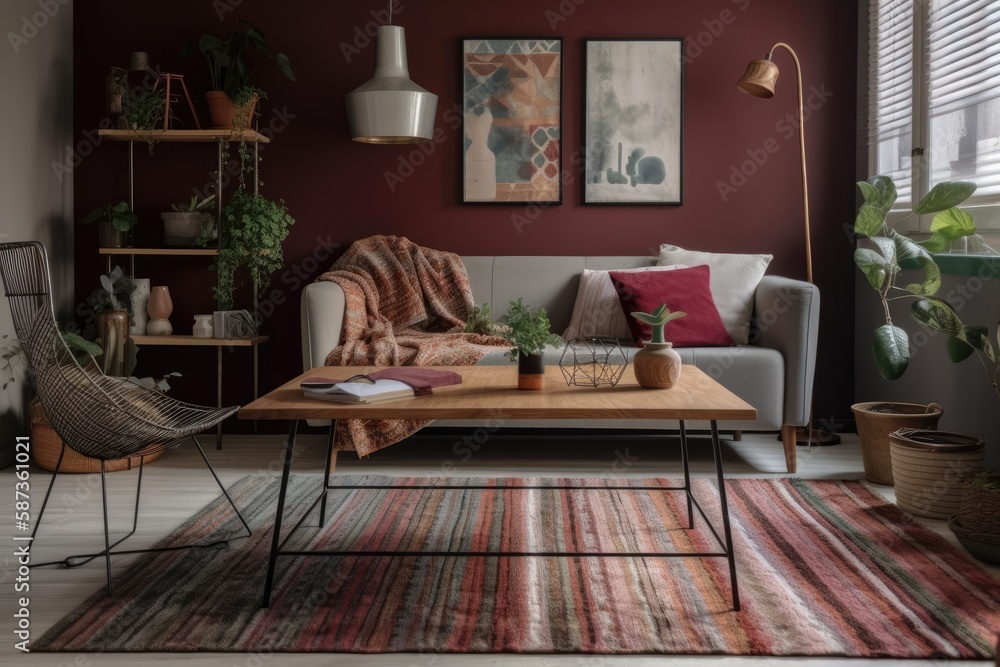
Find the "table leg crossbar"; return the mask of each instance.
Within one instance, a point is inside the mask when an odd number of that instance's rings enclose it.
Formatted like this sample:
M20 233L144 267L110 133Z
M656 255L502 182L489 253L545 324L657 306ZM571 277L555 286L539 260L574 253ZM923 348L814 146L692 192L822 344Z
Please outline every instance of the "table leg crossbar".
M712 449L718 478L723 528L722 537L712 524L691 489L687 440L684 422L680 422L681 448L684 472L684 486L651 486L629 487L624 486L594 487L571 485L530 485L513 487L482 485L354 485L330 484L330 466L337 421L332 422L329 434L324 486L316 498L282 540L281 529L292 455L298 422L292 420L286 445L282 477L262 606L269 607L277 556L377 557L543 557L726 558L730 565L731 587L734 611L739 611L740 607L731 532L721 459L721 448L716 421L712 421ZM500 551L393 551L367 550L284 550L285 546L316 508L320 504L320 526L325 524L328 492L332 490L482 490L505 491L539 490L632 491L685 491L689 529L694 528L694 509L700 515L721 549L719 552L658 552Z

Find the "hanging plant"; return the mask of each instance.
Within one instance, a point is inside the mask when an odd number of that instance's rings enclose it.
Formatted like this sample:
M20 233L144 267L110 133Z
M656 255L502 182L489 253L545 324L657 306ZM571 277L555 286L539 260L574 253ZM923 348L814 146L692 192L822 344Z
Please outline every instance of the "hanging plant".
M220 232L220 247L215 264L218 277L215 293L221 310L232 309L237 272L241 269L247 269L253 285L255 300L267 285L273 272L283 266L282 244L289 232L289 227L295 222L286 209L283 200L275 201L239 188L223 210Z

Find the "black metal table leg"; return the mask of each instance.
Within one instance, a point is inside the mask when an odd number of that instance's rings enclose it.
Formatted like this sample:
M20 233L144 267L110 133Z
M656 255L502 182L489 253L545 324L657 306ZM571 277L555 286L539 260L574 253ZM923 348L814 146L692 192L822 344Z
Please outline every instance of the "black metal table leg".
M716 467L726 552L727 552L731 579L731 586L734 611L740 611L740 607L735 560L735 556L730 524L729 512L724 479L720 439L716 420L711 420L712 448Z
M690 475L687 437L684 420L679 420L679 428L684 479L684 486L686 494L686 499L688 519L688 528L693 530L694 524Z
M332 420L331 423L328 436L328 446L325 466L324 481L324 488L322 492L322 497L319 522L321 528L325 523L328 489L330 482L330 470L337 424L337 420Z
M284 455L282 478L274 525L272 541L262 603L263 608L269 607L274 571L279 548L280 531L289 478L292 457L298 422L297 420L290 420L289 433Z

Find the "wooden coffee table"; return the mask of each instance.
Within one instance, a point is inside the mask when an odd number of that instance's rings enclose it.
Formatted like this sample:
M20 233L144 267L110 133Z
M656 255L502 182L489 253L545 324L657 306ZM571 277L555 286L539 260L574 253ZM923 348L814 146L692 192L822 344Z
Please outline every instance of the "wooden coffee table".
M298 386L308 377L342 377L375 371L380 367L322 367L310 370L241 409L238 418L252 420L288 420L289 429L262 606L269 606L276 560L280 556L393 556L484 557L498 556L637 557L716 557L728 559L734 610L740 610L738 590L717 420L755 420L756 410L695 367L685 365L679 383L669 389L648 390L638 386L630 369L616 387L567 386L558 368L548 367L543 391L521 391L516 389L516 369L511 366L441 367L462 374L463 384L437 388L431 395L358 406L305 398ZM699 511L722 550L704 553L562 552L517 553L505 552L457 552L281 551L307 516L320 504L320 526L325 522L326 496L330 489L361 488L398 488L393 486L361 487L330 484L332 449L337 420L354 418L375 419L477 419L489 420L548 419L645 419L678 420L684 476L684 487L654 487L666 491L686 491L689 529L694 525L693 507ZM281 541L281 527L298 422L307 419L332 420L328 441L328 453L324 489L296 525ZM711 439L718 481L723 529L722 537L708 519L691 490L685 420L706 420L711 422ZM420 487L408 486L404 488L486 489L495 487L476 486ZM624 490L641 490L645 487L620 487ZM525 486L518 489L542 488Z

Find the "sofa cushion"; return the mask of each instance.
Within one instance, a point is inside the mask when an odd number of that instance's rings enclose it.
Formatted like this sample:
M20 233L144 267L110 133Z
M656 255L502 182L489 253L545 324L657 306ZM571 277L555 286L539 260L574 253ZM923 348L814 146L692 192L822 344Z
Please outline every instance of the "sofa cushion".
M690 251L668 244L662 244L660 250L659 265L681 264L686 266L707 265L711 270L711 291L722 321L733 340L738 344L748 344L754 297L757 287L773 256L769 254L752 255Z
M565 340L581 337L604 336L630 340L633 336L616 290L606 270L585 269L581 274L571 320L563 335ZM651 266L632 269L623 269L619 272L642 272L671 270L675 268L682 268L682 264L675 266Z
M710 270L706 265L668 271L635 273L612 271L609 275L619 295L624 312L651 312L664 303L673 312L682 311L687 315L669 322L664 326L664 337L678 347L704 347L732 345L733 342L724 325L715 306L710 288ZM652 332L652 326L629 316L628 323L635 341L649 340Z

